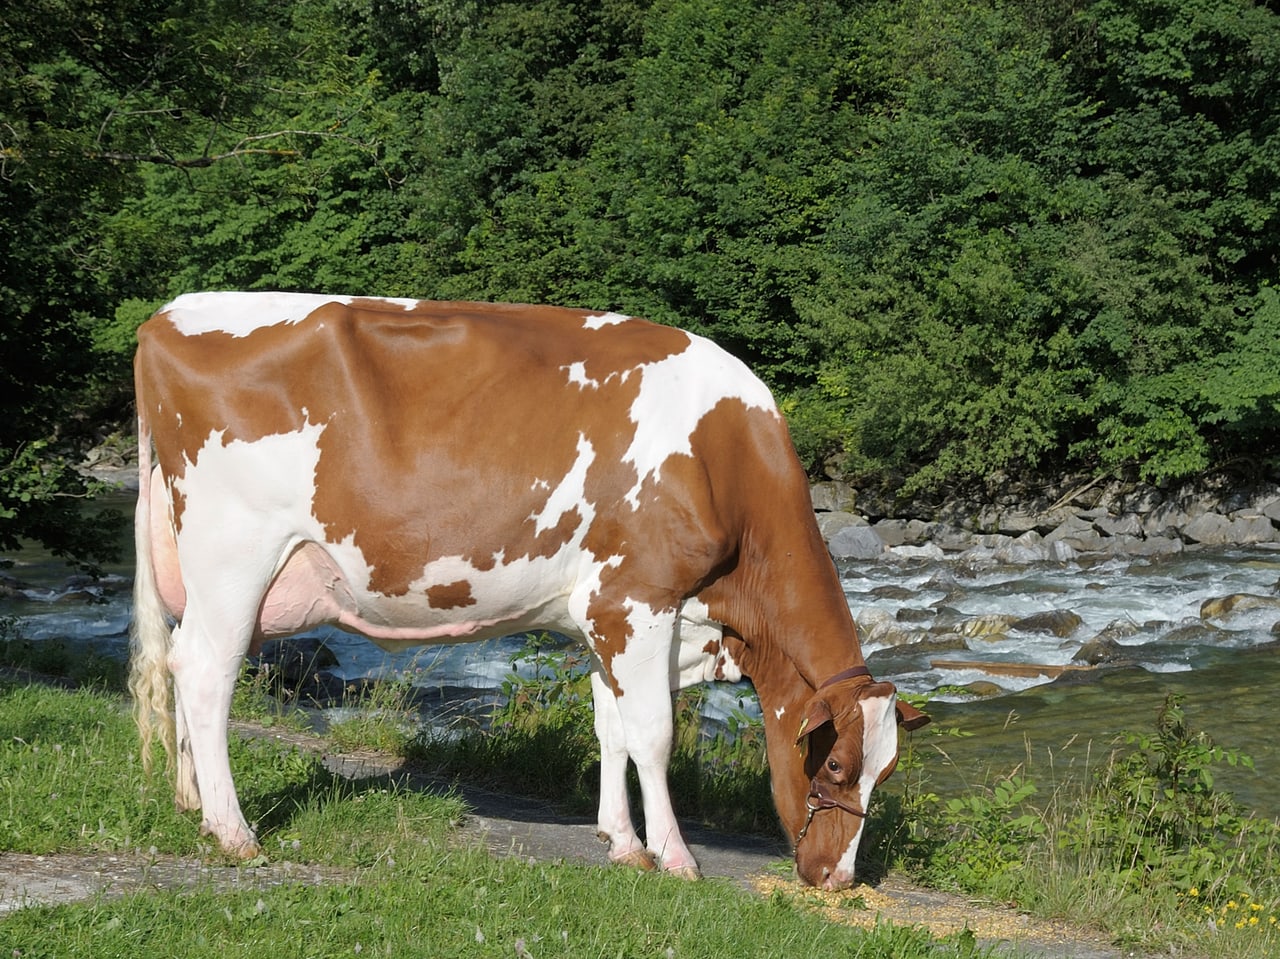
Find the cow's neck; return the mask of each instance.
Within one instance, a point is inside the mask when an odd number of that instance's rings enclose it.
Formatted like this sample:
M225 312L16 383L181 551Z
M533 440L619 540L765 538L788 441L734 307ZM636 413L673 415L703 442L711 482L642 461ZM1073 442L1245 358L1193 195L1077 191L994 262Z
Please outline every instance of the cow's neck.
M772 673L795 673L795 686L788 684L788 694L807 695L837 674L865 664L856 626L836 570L810 514L774 522L766 533L757 532L746 542L737 568L718 585L724 586L724 623L740 635L746 644L774 661L780 656L790 662L790 670L779 661Z
M815 691L781 650L764 647L746 649L730 646L754 685L760 702L765 727L767 756L775 804L785 832L791 839L796 836L806 817L804 802L806 775L804 767L804 753L796 742L809 700Z

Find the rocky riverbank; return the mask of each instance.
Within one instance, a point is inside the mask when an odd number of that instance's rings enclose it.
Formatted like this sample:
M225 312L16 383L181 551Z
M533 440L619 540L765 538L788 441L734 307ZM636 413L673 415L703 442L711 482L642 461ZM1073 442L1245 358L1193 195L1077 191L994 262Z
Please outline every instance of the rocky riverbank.
M839 561L895 557L1019 564L1123 556L1155 556L1171 554L1196 546L1225 548L1271 546L1280 550L1280 487L1272 482L1248 487L1208 481L1167 488L1100 478L1071 480L1037 489L1008 486L982 498L971 496L896 505L883 496L836 481L819 482L810 489L819 524L832 556Z

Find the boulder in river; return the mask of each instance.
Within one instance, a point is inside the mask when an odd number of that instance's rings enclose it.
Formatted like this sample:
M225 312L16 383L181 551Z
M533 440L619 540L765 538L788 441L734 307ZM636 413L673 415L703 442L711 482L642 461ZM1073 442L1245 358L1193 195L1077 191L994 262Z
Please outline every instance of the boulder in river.
M1017 631L1025 632L1048 633L1061 638L1069 636L1079 628L1084 620L1077 614L1066 610L1049 610L1044 612L1033 614L1013 622L1010 628Z
M868 526L847 526L837 531L828 541L828 548L835 559L874 559L883 555L886 547L878 534Z
M1273 597L1243 593L1239 593L1207 599L1203 602L1200 609L1200 617L1206 620L1223 619L1243 613L1260 609L1280 609L1280 597Z

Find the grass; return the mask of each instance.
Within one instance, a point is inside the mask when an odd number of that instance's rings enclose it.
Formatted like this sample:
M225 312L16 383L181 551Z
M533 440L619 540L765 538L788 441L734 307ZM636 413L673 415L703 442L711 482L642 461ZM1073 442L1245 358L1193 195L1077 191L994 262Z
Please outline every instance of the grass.
M1193 729L1179 702L1170 701L1157 718L1155 733L1132 734L1104 753L1085 781L1034 782L1019 769L943 798L930 791L921 752L910 740L896 777L877 792L860 860L863 875L903 872L924 884L1013 905L1034 915L1104 930L1116 943L1217 959L1259 959L1280 954L1280 824L1251 816L1214 787L1214 770L1250 761L1237 751L1216 746ZM109 693L0 686L0 850L154 850L179 854L209 853L193 821L174 812L167 782L148 783L141 777L134 735L121 702ZM508 862L496 865L473 852L449 848L447 824L457 819L460 808L449 798L387 791L385 782L347 783L330 775L314 758L264 743L233 740L233 766L246 813L255 819L271 857L358 866L369 871L347 892L351 902L361 902L371 884L386 884L387 902L418 903L423 885L438 881L511 894L524 881L548 886ZM462 730L458 736L417 735L409 684L376 685L366 708L336 731L341 748L370 746L402 754L437 771L593 811L597 791L589 686L579 664L532 646L520 678L511 677L490 728ZM697 721L697 694L677 700L678 735L671 776L676 806L713 826L775 833L760 726L738 716L731 734L708 738ZM960 940L885 946L901 930L878 929L872 939L848 939L852 955L977 955ZM609 917L637 915L634 900L668 883L630 884L614 873L586 871L586 881L620 899L602 901L595 921L608 925ZM245 676L236 710L258 721L295 723L297 711L273 699L260 676ZM333 910L332 889L262 895L263 908L296 917L288 921L320 923L305 912ZM512 931L503 946L504 955L515 951L510 935L522 937L530 954L577 955L544 916L520 932ZM664 955L668 940L652 932L628 942L641 954ZM378 869L428 858L432 869L411 880ZM682 938L677 955L712 949L710 938ZM97 904L129 928L139 928L111 903ZM495 917L474 922L488 944L486 928L505 928ZM826 943L815 927L795 941ZM928 727L925 735L958 736L960 730ZM596 940L574 931L574 950ZM690 910L687 890L667 890ZM0 944L16 920L0 920ZM344 942L376 941L356 930ZM458 944L442 938L431 950ZM554 911L560 895L544 897Z
M497 858L450 838L462 810L457 798L392 788L383 780L348 783L329 775L315 757L265 741L233 740L233 764L246 813L257 822L270 858L350 867L351 881L226 892L205 886L183 891L158 889L85 903L21 908L0 918L0 955L8 957L186 957L395 955L400 956L688 956L832 954L869 959L967 959L991 954L964 935L940 941L919 930L884 927L869 932L832 925L791 896L758 897L722 881L688 882L618 869L536 864ZM132 725L123 702L110 692L0 683L0 853L69 851L218 857L197 833L195 817L174 812L168 783L143 779Z

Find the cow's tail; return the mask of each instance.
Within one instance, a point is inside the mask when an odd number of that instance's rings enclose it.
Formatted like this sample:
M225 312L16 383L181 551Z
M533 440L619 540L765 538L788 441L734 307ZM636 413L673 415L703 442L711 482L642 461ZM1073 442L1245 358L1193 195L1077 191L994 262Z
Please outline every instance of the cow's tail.
M153 561L151 504L152 464L150 430L139 402L138 443L139 490L134 525L136 552L133 615L130 633L131 648L129 686L133 701L134 716L139 730L144 771L149 775L152 769L153 747L157 737L166 752L166 768L172 772L175 753L174 719L172 714L169 657L171 642L171 625L158 591Z

